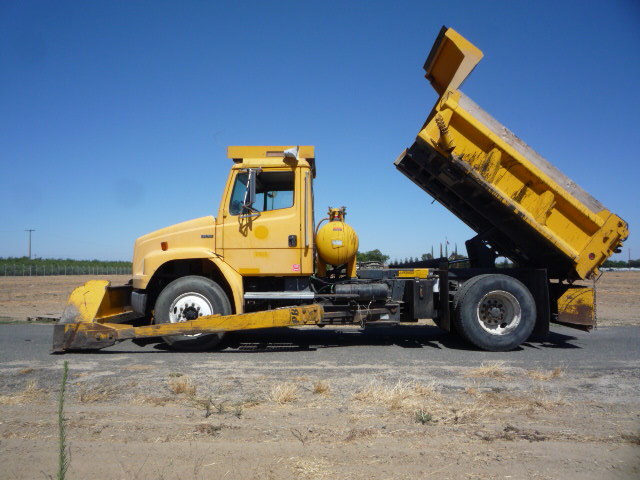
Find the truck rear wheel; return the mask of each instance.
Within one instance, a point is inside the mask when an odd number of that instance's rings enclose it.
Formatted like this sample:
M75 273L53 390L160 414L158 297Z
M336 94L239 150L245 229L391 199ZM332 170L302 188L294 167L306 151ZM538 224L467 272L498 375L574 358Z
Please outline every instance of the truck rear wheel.
M512 277L500 274L489 274L474 277L463 284L454 297L454 320L456 328L463 338L481 349L491 351L507 351L515 348L525 341L531 334L535 325L536 315L536 307L534 298L524 284Z
M222 288L213 280L198 276L187 276L176 279L166 286L159 295L155 305L154 314L156 324L183 322L189 320L194 320L202 316L216 314L227 315L231 314L231 308L229 300ZM198 351L212 349L219 345L225 333L212 334L179 335L163 337L164 342L174 349L184 351Z

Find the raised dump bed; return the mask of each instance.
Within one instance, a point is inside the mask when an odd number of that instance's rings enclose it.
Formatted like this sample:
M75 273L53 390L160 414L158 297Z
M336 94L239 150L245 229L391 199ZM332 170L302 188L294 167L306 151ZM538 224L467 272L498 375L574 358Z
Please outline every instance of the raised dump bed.
M395 162L397 168L479 234L467 247L474 266L488 266L496 254L508 257L522 266L547 269L549 277L569 280L594 278L603 262L619 249L628 234L627 224L577 185L461 92L458 88L482 57L482 52L453 30L443 28L425 64L426 76L440 96L412 146L401 154Z

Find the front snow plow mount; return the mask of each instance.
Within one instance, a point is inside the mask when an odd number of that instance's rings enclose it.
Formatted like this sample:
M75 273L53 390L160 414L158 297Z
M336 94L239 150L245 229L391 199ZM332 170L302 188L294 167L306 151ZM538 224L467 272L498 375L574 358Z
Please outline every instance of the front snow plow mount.
M91 281L74 291L59 323L54 328L52 352L57 353L76 350L95 350L105 348L123 340L178 335L208 334L232 331L278 327L320 324L325 314L321 305L316 304L233 315L209 315L185 322L136 326L118 322L127 314L131 313L131 309L125 300L127 291L118 287L110 287L107 281Z

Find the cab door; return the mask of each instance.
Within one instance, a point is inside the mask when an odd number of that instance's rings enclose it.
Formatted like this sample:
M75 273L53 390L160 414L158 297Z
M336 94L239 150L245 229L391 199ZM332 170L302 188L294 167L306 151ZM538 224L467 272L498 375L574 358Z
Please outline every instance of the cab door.
M234 170L223 211L222 242L222 253L225 261L242 275L300 275L302 250L301 227L301 197L299 193L300 176L298 168L254 169L255 181L255 198L250 207L245 206L247 199L247 189L251 168Z

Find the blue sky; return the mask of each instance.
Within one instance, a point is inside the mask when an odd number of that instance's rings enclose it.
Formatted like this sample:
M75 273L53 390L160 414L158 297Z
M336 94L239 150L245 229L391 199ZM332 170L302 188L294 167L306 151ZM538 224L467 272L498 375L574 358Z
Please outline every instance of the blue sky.
M361 250L379 248L393 257L419 256L446 238L460 246L474 234L445 209L434 202L393 167L396 156L411 143L437 97L423 75L422 64L442 24L453 27L483 50L485 57L461 89L484 108L604 204L629 222L632 233L621 256L640 257L640 242L634 234L639 221L640 160L638 156L640 96L640 3L635 0L588 1L535 1L297 2L117 1L66 2L0 1L0 256L26 255L26 228L35 228L33 252L40 257L130 259L134 238L157 228L204 215L215 215L230 162L226 157L226 145L315 144L319 175L315 183L317 219L331 206L347 205L349 221L359 234Z

